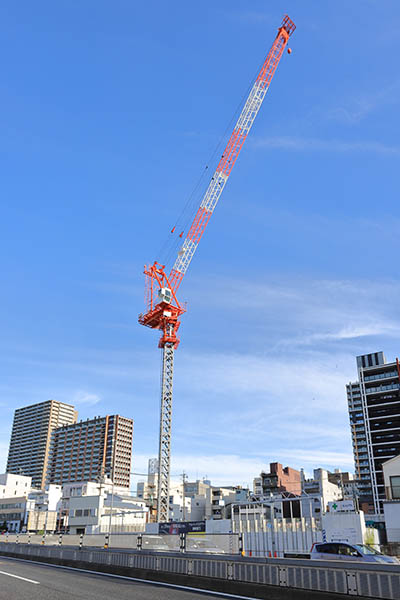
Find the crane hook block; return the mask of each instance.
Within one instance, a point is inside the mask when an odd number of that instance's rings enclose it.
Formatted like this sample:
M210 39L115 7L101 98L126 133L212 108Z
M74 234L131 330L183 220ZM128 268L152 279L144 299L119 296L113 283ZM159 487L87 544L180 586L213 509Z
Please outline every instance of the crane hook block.
M289 55L292 53L292 49L290 48L289 49L288 47L287 52Z

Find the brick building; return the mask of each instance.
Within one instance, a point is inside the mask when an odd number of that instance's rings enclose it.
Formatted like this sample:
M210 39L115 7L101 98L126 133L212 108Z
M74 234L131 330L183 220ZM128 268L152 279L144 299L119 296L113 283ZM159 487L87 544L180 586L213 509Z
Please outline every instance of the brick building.
M262 483L263 496L267 496L284 493L284 492L296 495L301 495L301 476L300 471L287 466L284 469L281 463L276 462L274 463L270 463L270 473L262 472L260 475Z

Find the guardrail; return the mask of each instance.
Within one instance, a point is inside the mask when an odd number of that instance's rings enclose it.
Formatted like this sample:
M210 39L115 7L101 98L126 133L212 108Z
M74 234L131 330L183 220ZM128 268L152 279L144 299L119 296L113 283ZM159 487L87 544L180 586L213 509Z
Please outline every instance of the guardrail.
M8 533L0 536L0 543L9 543L51 546L64 546L110 548L116 548L178 552L183 553L187 551L220 554L238 554L242 552L241 538L240 534L180 534L176 535L168 534L163 535L139 533L112 533L71 535L73 534L52 534L42 535L25 533L17 534Z
M179 555L165 552L124 551L32 545L10 542L6 544L0 544L0 554L71 566L78 563L80 568L123 574L133 577L137 576L160 581L167 581L190 586L225 591L233 590L233 593L262 598L270 597L267 586L273 586L287 592L298 590L337 593L339 598L351 595L357 597L390 600L400 600L400 566L366 563L331 561L314 561L297 559L265 559L223 555L218 556L190 553ZM284 594L287 599L297 597Z

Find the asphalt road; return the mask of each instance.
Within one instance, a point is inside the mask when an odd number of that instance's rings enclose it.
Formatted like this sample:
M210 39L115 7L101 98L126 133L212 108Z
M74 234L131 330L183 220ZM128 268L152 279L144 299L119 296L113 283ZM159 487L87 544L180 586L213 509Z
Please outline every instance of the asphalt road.
M217 595L212 592L208 594L200 593L147 583L138 582L126 579L49 566L29 561L26 562L0 557L0 600L129 600L199 600L203 598L209 600L224 598L224 595Z

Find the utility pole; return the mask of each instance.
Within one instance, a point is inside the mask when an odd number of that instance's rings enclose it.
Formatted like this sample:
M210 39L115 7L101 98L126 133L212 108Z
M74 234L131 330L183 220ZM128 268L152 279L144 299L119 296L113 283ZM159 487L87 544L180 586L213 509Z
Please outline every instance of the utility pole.
M109 520L109 539L110 541L112 526L112 517L114 501L114 481L112 478L112 485L111 502Z
M183 502L182 517L182 521L186 521L186 512L185 497L186 499L185 492L185 483L187 479L187 476L185 472L183 470L182 475L182 494Z

